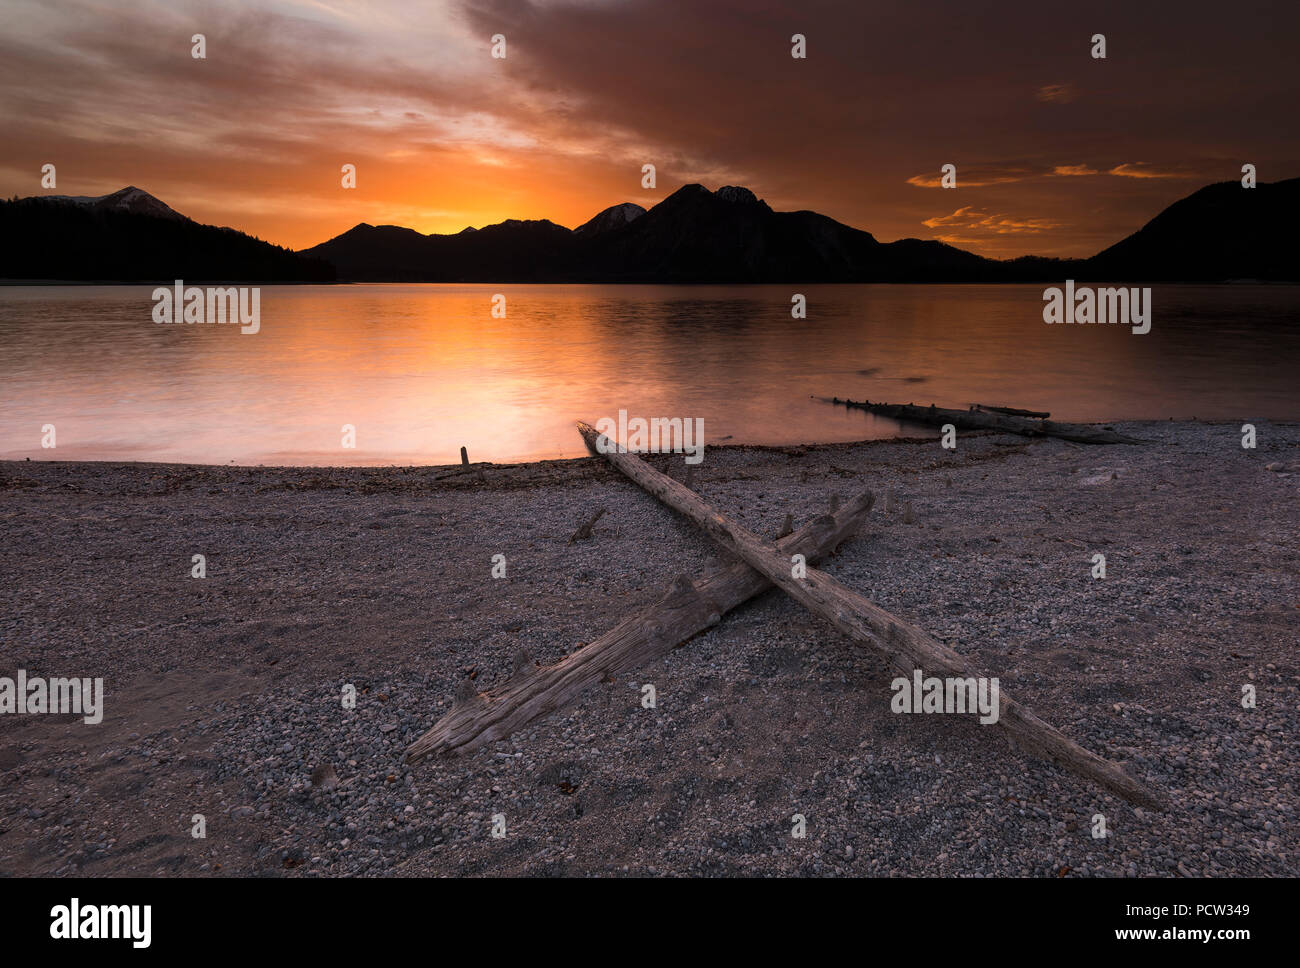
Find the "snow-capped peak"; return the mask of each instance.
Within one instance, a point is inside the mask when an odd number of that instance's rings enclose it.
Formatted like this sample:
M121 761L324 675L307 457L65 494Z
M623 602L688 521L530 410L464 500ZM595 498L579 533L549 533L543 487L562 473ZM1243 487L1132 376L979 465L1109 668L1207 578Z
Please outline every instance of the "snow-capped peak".
M621 203L603 210L586 223L573 230L574 234L584 236L595 236L622 226L645 214L646 209L634 203Z
M72 196L60 195L36 196L45 200L78 205L102 211L126 212L173 219L182 219L186 218L147 192L134 186L128 186L115 192L100 196Z

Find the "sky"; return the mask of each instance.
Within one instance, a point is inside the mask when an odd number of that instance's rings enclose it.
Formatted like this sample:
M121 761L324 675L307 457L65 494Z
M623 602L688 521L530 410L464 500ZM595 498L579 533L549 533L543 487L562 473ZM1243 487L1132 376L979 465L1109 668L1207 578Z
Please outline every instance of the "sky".
M391 2L364 0L106 0L0 0L0 195L99 195L134 184L198 221L231 226L292 249L310 247L365 221L447 233L512 218L545 218L573 228L608 206L628 200L649 207L685 183L747 186L777 210L813 209L886 240L934 237L987 256L1088 256L1130 234L1172 202L1211 182L1241 179L1242 164L1255 164L1261 183L1300 176L1296 106L1300 101L1300 3L1095 3L845 2L750 0L427 0ZM44 164L56 165L57 188L40 187ZM356 165L356 189L342 187L342 165ZM941 168L955 165L957 187L940 187ZM794 34L805 36L806 58L791 57ZM206 58L191 56L195 33L205 35ZM656 166L656 187L641 187L645 164ZM1091 56L1097 33L1105 36L1106 58ZM491 56L497 34L505 36L505 58Z

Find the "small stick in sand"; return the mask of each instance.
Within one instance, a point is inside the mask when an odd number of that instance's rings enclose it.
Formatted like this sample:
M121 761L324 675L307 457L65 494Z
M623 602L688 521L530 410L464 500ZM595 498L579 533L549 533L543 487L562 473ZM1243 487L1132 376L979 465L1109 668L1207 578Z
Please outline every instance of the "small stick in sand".
M462 445L460 449L461 461L462 468L468 469L470 466L466 446ZM479 468L476 475L478 480L483 483L486 483L485 473L483 469Z
M580 526L569 539L568 544L571 545L577 541L586 539L591 537L593 532L593 527L606 512L606 508L601 508L594 514L592 518Z

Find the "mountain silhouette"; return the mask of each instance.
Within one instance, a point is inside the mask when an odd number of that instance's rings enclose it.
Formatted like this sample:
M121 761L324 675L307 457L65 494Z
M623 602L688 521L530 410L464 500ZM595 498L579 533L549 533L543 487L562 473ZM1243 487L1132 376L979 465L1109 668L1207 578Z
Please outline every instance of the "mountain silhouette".
M747 189L730 185L712 192L697 183L684 186L647 211L631 203L612 206L570 233L551 222L507 222L482 229L473 236L425 235L391 226L360 226L305 252L332 263L342 278L372 281L729 283L792 282L1027 282L1077 280L1217 281L1244 279L1300 282L1300 249L1287 228L1300 213L1300 178L1246 189L1236 182L1211 185L1170 206L1138 232L1089 259L1061 259L1030 256L994 261L936 241L906 239L884 244L868 233L812 211L776 212Z
M164 203L148 193L132 185L107 195L94 197L86 196L40 196L47 201L74 204L98 212L123 212L189 221L187 217L176 212Z
M623 203L606 208L586 223L573 230L575 236L582 238L598 236L625 225L646 213L646 209L634 203Z
M547 220L508 221L450 235L424 235L407 228L362 223L326 243L304 251L302 255L347 268L339 277L360 281L494 281L539 282L554 281L572 268L569 257L575 240L572 231Z
M400 227L362 224L303 253L334 264L341 278L369 281L495 282L731 282L985 281L999 278L999 263L938 242L911 240L882 244L869 234L813 212L776 212L747 189L728 185L714 192L696 183L682 187L647 211L629 202L608 208L572 232L551 222L508 221L480 229L471 235L423 235Z
M547 220L512 220L452 234L425 234L398 226L361 224L299 254L229 229L197 224L137 187L98 197L46 196L0 202L0 278L121 281L168 280L475 282L795 283L864 282L954 283L959 282L1160 281L1215 282L1231 280L1300 281L1300 245L1289 228L1300 214L1300 178L1245 189L1237 181L1209 185L1171 205L1136 232L1087 260L1028 256L1010 260L991 260L937 241L905 239L883 244L868 233L812 211L777 212L748 189L729 185L713 192L698 184L685 185L648 210L629 202L608 207L574 231Z
M1241 279L1300 281L1300 252L1293 227L1300 212L1300 177L1246 189L1237 181L1211 184L1172 204L1135 233L1088 260L1088 276L1153 281L1215 281Z
M41 196L0 201L0 278L34 280L139 282L174 281L323 282L335 279L335 270L330 264L302 256L232 229L200 224L177 212L147 192L131 186L105 196Z

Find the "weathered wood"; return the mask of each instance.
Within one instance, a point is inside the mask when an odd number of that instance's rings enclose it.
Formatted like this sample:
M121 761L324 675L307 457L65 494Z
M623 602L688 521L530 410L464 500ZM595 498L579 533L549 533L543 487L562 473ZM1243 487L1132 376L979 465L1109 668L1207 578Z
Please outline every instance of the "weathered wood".
M462 445L460 449L461 462L461 466L467 468L469 467L469 463L466 446Z
M601 508L587 521L580 526L569 539L568 544L571 545L580 540L584 540L592 536L592 530L601 517L606 513L606 509Z
M785 537L793 532L793 514L787 513L784 518L783 522L776 536L778 540Z
M720 620L721 616L772 585L744 562L736 562L695 583L683 577L675 581L664 598L623 621L617 627L554 665L538 668L526 659L516 658L514 675L504 686L479 694L471 681L463 680L454 707L407 750L406 760L412 764L434 753L466 753L509 735L533 720L569 706L587 688L606 676L643 667ZM866 491L843 506L837 514L820 516L776 544L784 555L804 554L810 561L824 556L855 534L871 510L875 498Z
M863 410L898 420L935 426L950 424L960 429L1001 431L1030 437L1047 436L1091 444L1137 444L1145 442L1098 426L1032 419L995 413L986 413L942 408L848 400L832 396L827 402Z
M987 412L998 413L1006 415L1045 419L1051 416L1050 412L1041 412L1015 408L986 405L976 403L971 405L975 409Z
M830 622L844 634L881 652L899 674L910 681L918 668L927 676L971 678L975 673L970 662L919 628L893 615L816 568L806 565L804 578L793 578L790 554L730 520L698 496L660 474L633 454L617 452L617 447L606 447L605 458L641 487L700 526L724 548L731 551L791 597ZM1117 765L1082 748L1001 691L998 723L1022 746L1131 801L1160 808L1163 801ZM599 433L582 422L578 427L592 450Z

